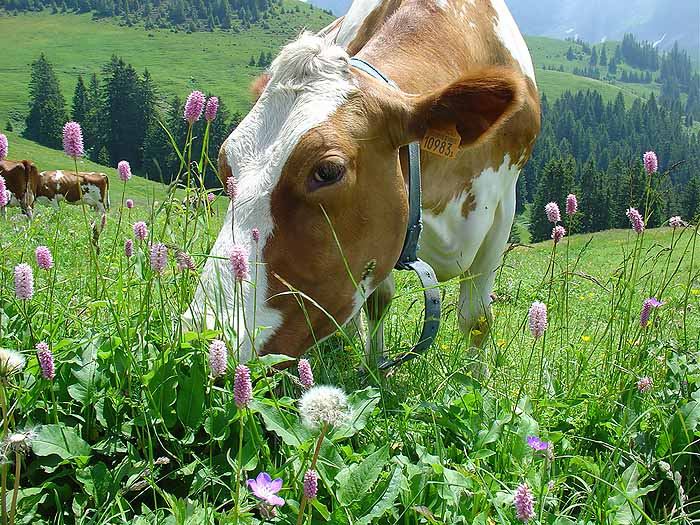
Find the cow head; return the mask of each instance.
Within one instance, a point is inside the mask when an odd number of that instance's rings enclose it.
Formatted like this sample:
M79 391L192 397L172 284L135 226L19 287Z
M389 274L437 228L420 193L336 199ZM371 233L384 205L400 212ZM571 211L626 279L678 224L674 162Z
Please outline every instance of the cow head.
M271 78L255 106L222 146L219 158L221 179L231 176L237 180L238 192L204 270L193 302L184 319L194 328L203 320L209 326L233 324L239 337L241 359L251 356L253 345L258 353L278 353L296 357L349 320L359 309L367 297L391 271L401 251L407 224L407 192L398 148L421 138L429 127L456 127L464 147L479 141L518 107L523 80L503 68L481 71L425 96L405 95L350 67L346 51L315 36L304 35L284 48L271 66ZM251 282L235 287L228 257L234 242L246 245L250 251ZM260 240L255 244L250 233L254 227L260 231Z

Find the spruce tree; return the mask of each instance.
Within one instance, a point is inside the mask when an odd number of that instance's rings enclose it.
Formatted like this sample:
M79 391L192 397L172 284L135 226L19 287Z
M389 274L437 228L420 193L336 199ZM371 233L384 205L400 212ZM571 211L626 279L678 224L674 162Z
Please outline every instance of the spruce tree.
M80 75L74 92L72 103L72 119L84 126L86 125L90 108L88 91L85 85L82 75Z
M32 63L29 87L30 109L25 121L26 125L25 135L28 139L33 140L43 145L54 148L60 148L62 143L62 127L68 119L65 99L61 93L59 83L52 66L42 52L38 59Z
M557 202L563 214L567 195L575 190L574 182L575 160L568 156L564 158L557 158L549 161L540 174L531 212L530 225L529 229L533 242L537 242L550 238L554 224L548 221L544 209L549 202Z

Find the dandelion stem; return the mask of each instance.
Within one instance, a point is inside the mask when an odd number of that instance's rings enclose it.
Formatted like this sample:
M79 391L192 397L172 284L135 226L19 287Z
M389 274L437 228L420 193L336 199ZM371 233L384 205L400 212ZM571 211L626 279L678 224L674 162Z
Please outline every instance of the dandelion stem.
M21 456L17 450L15 453L15 475L13 493L10 512L9 521L10 525L14 525L14 521L16 510L17 497L19 489L20 482L21 464Z
M2 519L2 525L7 525L7 508L6 499L7 477L7 465L4 461L0 467L0 500ZM8 420L7 405L5 385L3 383L0 387L0 407L2 411L3 423L3 439L6 439L8 435Z

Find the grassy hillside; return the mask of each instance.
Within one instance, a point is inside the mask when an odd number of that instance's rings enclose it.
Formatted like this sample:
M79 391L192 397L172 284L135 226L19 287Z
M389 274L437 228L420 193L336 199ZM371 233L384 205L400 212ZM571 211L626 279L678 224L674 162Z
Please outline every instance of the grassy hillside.
M250 106L249 83L260 71L258 67L248 65L251 56L257 57L261 51L276 53L278 48L304 28L317 29L326 25L332 19L329 15L305 4L290 0L285 3L287 13L268 19L269 30L255 25L249 30L238 33L220 31L187 33L164 30L147 31L140 27L121 26L113 21L94 21L90 15L35 13L0 18L0 33L7 42L22 42L3 61L3 93L0 97L0 126L10 118L15 126L21 127L27 108L30 64L42 51L56 68L62 90L69 105L79 73L86 76L98 71L115 53L140 70L148 68L163 96L177 94L182 96L195 87L222 96L231 109L245 112ZM608 101L622 91L628 101L637 96L644 96L657 87L597 81L571 74L574 67L585 67L585 60L567 61L565 56L570 43L541 37L528 37L527 41L532 51L541 91L551 97L557 97L565 90L598 89ZM557 68L564 65L565 72L542 70L543 66ZM613 44L609 44L608 55L614 52ZM58 27L62 38L55 38ZM289 9L299 5L299 12Z
M268 21L270 29L254 26L249 30L238 33L220 31L187 33L164 30L147 31L140 27L121 26L112 21L94 21L90 15L51 15L48 11L0 18L0 32L6 42L22 42L3 58L3 88L0 97L0 123L3 127L8 118L20 125L27 110L30 65L43 51L55 68L64 94L69 105L79 74L86 76L98 71L115 54L122 57L140 71L147 67L163 95L185 95L194 88L222 96L230 109L244 112L249 108L250 98L248 89L250 82L259 72L259 68L247 66L251 56L258 57L261 51L276 53L279 47L305 28L315 30L324 26L333 18L325 13L300 2L289 0L284 3L288 11L278 18L272 16ZM289 13L297 5L300 11Z

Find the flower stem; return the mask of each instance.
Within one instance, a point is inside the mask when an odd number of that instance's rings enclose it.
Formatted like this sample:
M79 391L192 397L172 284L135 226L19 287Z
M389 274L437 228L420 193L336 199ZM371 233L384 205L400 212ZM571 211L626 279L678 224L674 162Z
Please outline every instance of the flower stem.
M12 498L10 514L9 521L10 525L14 525L14 521L16 510L17 497L19 489L21 468L21 458L20 454L16 450L15 455L15 474L13 494Z
M2 525L7 525L7 511L6 498L7 476L7 465L4 461L0 467L0 479L1 477L0 486L0 500L2 519ZM3 439L6 439L8 435L8 418L5 386L4 384L0 386L0 407L2 411L3 423Z
M240 420L240 427L238 445L238 453L236 475L235 517L238 519L240 510L240 503L239 499L240 495L240 488L242 465L241 466L242 458L242 451L243 437L245 422L245 417L247 416L247 412L245 408L243 408Z
M324 424L321 430L316 446L312 460L310 468L312 470L316 470L317 461L320 453L321 448L328 428L328 424ZM304 495L301 502L297 521L297 525L302 525L304 513L307 501L307 497Z

